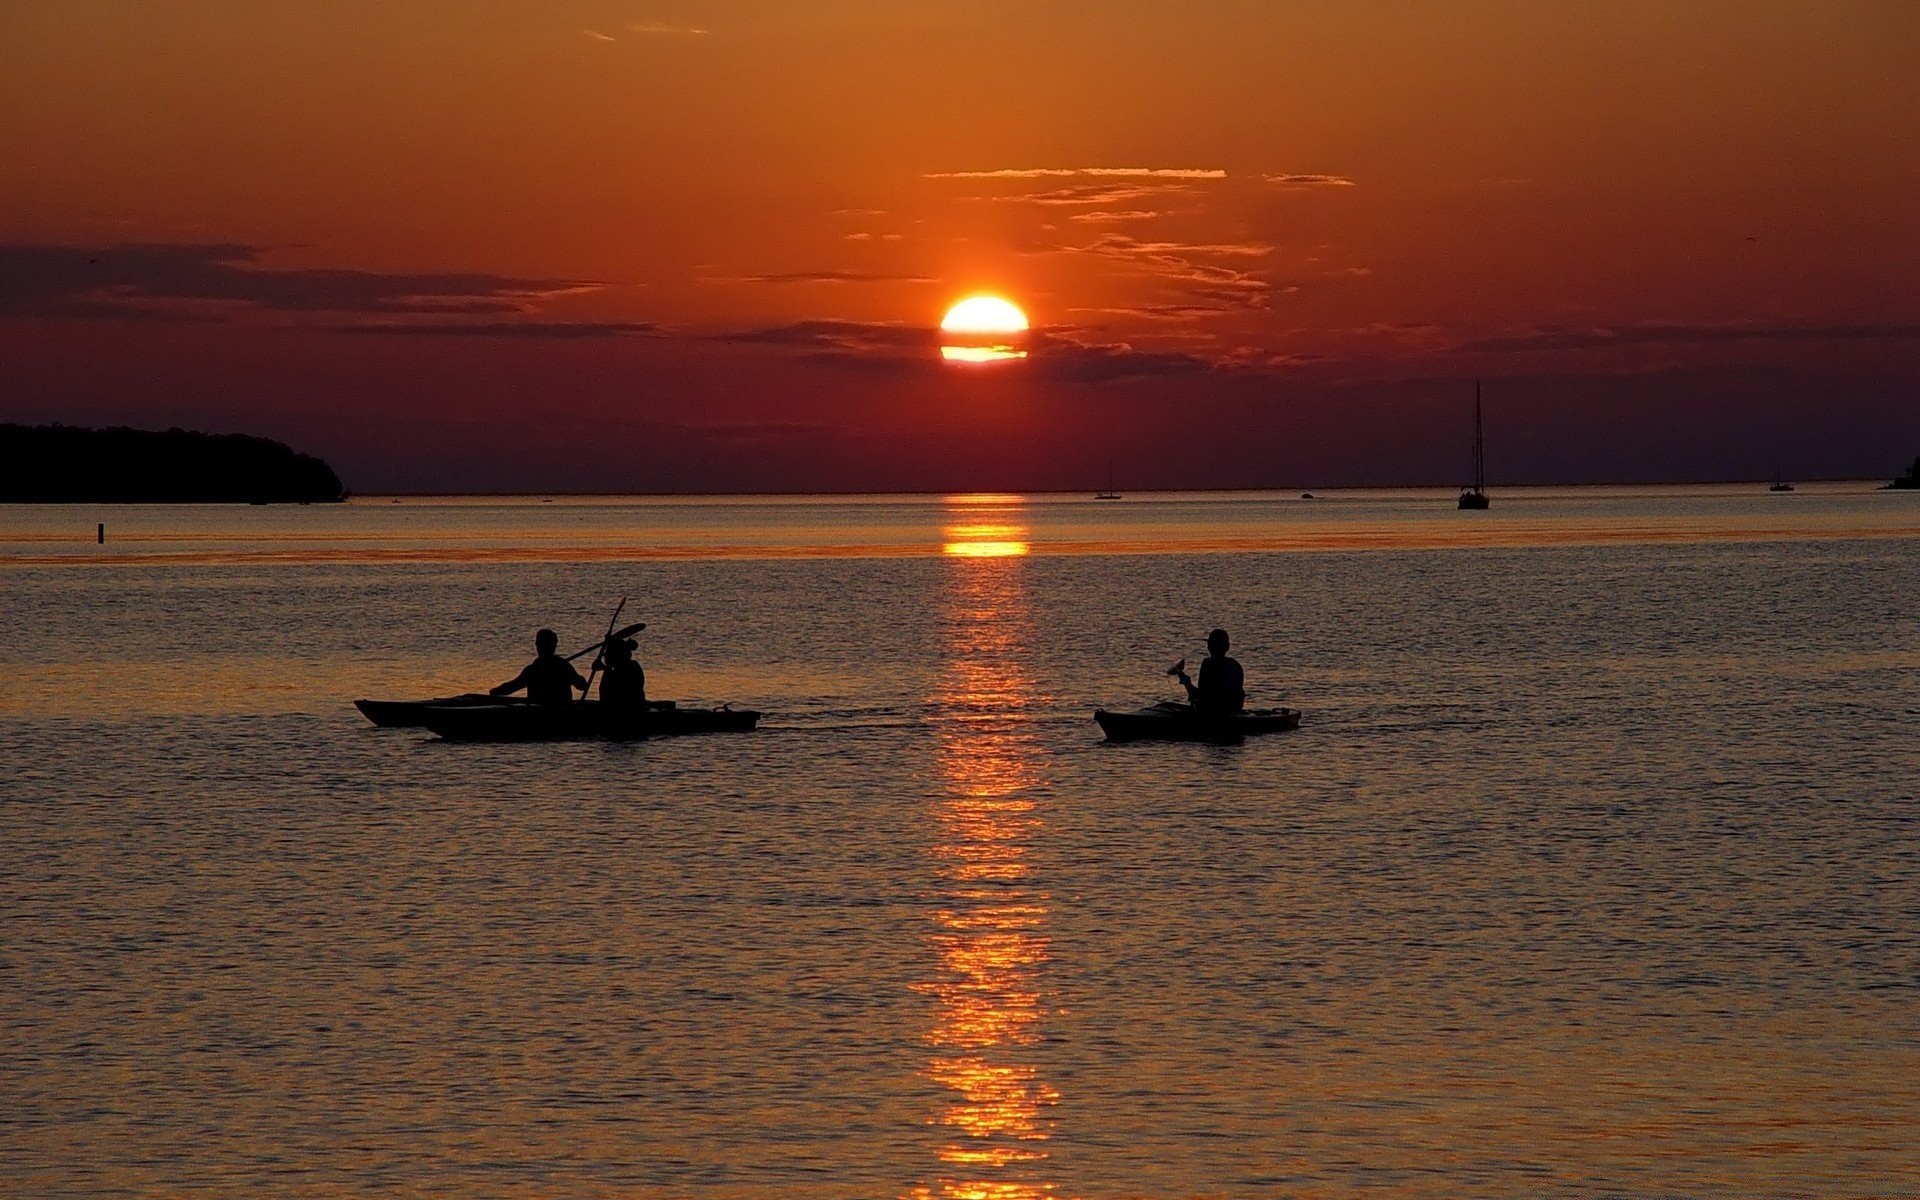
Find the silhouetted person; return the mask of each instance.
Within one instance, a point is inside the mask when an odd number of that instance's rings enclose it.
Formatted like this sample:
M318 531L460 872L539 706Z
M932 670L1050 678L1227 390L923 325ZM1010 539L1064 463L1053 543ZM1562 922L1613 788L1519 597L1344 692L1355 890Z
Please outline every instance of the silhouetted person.
M570 663L557 655L557 636L551 629L540 629L536 635L537 657L513 679L490 690L492 696L504 696L523 689L534 703L546 705L563 705L571 703L573 690L585 692L588 685Z
M1205 715L1224 716L1238 713L1243 710L1245 695L1243 670L1238 661L1227 655L1229 637L1225 629L1213 629L1208 636L1209 656L1201 662L1197 684L1186 674L1183 662L1175 672L1188 693L1189 701L1197 712Z
M632 656L636 645L634 641L622 638L608 643L604 650L605 674L601 682L599 694L601 702L609 708L638 710L646 708L645 677L643 668Z

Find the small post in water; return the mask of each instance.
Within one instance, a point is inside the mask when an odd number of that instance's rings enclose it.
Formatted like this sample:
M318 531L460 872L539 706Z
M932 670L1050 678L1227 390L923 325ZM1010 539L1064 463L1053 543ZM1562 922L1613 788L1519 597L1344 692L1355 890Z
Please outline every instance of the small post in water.
M103 522L97 525L97 544L103 545L105 541L105 527Z

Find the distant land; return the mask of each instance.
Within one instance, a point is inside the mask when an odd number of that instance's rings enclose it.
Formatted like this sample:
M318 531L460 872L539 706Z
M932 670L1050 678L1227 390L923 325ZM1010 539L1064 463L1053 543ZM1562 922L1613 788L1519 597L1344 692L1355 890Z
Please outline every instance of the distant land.
M178 429L151 431L121 427L98 429L63 425L31 426L0 423L0 502L69 503L203 503L334 502L346 499L346 491L334 470L325 462L270 439L238 434L211 434Z

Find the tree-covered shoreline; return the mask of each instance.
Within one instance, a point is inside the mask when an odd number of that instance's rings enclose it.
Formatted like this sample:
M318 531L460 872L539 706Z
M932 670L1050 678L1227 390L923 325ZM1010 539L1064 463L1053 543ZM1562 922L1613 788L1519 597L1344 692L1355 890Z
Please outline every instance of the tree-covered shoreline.
M238 434L210 434L174 428L159 432L122 427L99 429L58 424L42 426L0 424L0 503L209 503L336 502L348 495L335 471L324 461L267 438Z

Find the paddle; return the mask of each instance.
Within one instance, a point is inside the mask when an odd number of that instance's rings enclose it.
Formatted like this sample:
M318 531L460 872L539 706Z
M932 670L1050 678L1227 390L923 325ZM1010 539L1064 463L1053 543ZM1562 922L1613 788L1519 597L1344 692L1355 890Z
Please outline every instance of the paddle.
M610 620L606 634L601 643L603 654L597 657L590 669L587 679L587 687L583 694L583 699L589 697L594 679L600 669L604 656L604 645L612 639L615 625L629 597L623 595Z
M567 656L566 661L571 662L587 654L603 648L608 642L628 637L643 630L647 627L645 622L639 622L614 631L605 639L588 646Z

